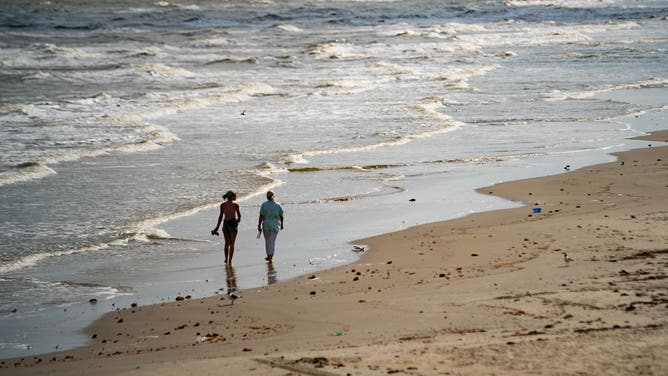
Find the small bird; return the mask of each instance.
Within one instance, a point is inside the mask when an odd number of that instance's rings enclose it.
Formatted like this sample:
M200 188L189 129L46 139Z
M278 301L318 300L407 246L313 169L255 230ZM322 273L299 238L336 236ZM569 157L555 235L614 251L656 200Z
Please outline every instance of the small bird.
M365 247L357 246L353 246L353 252L364 252L366 250Z
M567 171L570 171L571 166L569 165L567 165L563 168Z
M230 291L227 295L230 300L231 300L231 304L233 305L235 300L239 299L241 296L234 293L235 292Z
M564 261L567 267L569 264L569 263L574 261L574 259L569 256L564 252L563 254L564 258Z
M246 109L244 109L240 114L241 116L245 116L246 114Z

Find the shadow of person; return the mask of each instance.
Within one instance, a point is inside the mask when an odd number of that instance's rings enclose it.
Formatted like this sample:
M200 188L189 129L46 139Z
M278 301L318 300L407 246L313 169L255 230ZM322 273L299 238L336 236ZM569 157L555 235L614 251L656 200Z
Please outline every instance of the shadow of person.
M267 278L268 286L277 282L277 276L276 271L273 265L273 263L267 263Z
M227 289L228 293L233 292L237 290L237 284L235 272L234 268L230 265L226 265L226 279Z

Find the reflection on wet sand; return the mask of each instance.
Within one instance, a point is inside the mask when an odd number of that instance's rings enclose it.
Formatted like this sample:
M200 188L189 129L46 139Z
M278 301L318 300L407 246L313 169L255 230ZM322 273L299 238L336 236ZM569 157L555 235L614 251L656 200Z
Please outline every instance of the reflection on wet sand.
M267 263L267 280L268 286L277 282L277 276L276 271L273 265L273 263Z
M230 265L226 265L226 281L228 294L229 293L237 290L237 285L236 276L234 268Z

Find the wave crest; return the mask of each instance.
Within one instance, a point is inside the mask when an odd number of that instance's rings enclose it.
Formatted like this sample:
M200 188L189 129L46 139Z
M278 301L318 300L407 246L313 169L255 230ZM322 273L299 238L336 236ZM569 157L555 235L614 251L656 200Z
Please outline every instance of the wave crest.
M43 178L51 175L55 175L57 173L45 164L37 162L26 162L6 171L0 171L0 186L11 184L15 184Z
M272 24L272 28L279 29L284 31L293 32L299 32L303 31L302 29L296 26L284 23L278 23L273 25Z
M181 68L172 67L164 64L158 63L152 63L150 64L144 64L133 67L135 71L155 77L172 78L177 78L181 77L188 78L192 78L197 76L196 74L185 69Z
M260 60L256 57L249 57L247 58L227 58L219 59L207 62L205 65L226 64L260 64Z
M664 78L653 77L646 80L636 82L626 83L598 88L593 88L589 90L569 92L564 92L556 91L547 95L542 99L549 102L554 101L577 100L590 98L598 94L619 90L632 89L638 89L656 87L662 87L668 85L668 79Z
M22 257L15 261L0 265L0 275L5 274L29 267L33 266L45 259L55 257L70 255L74 254L99 250L109 248L109 244L100 244L87 247L76 249L62 251L38 253Z
M310 46L304 51L305 54L317 57L322 57L332 59L365 59L369 57L368 55L357 52L355 46L343 40L336 40L325 42L317 43Z

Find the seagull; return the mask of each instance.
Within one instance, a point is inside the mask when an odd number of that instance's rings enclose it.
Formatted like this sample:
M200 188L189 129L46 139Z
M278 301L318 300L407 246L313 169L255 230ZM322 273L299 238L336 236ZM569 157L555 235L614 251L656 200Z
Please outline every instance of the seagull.
M244 109L240 114L241 116L245 116L246 114L246 109Z
M569 165L567 165L563 168L567 171L570 171L571 166Z
M234 292L230 291L227 295L230 300L231 300L231 304L233 305L235 300L241 297L240 296L240 295L235 294Z
M366 249L364 247L358 246L353 246L353 252L364 252Z
M564 252L563 254L564 256L564 261L566 265L567 266L568 266L570 262L574 261L574 259L569 256Z

